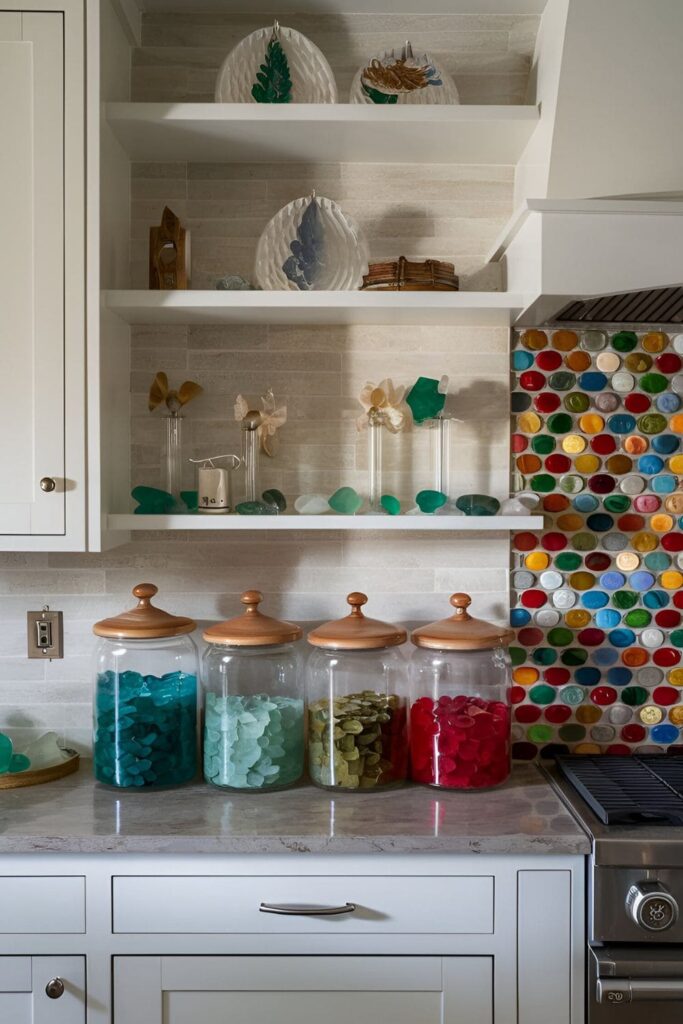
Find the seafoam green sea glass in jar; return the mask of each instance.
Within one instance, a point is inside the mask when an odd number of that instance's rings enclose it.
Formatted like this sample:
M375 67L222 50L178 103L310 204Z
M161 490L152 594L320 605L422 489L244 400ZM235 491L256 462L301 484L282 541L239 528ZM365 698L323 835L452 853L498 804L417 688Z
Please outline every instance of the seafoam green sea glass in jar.
M301 663L296 644L303 634L298 625L266 616L258 610L263 594L254 590L242 594L243 614L210 627L202 636L208 645L203 660L203 768L206 781L216 786L233 790L270 791L287 787L298 781L304 769L304 701Z
M151 600L157 592L156 585L143 583L132 589L139 602L136 607L116 617L97 622L92 630L100 639L95 655L96 671L93 713L94 717L93 751L95 776L100 782L123 789L137 789L176 785L190 781L195 775L197 759L197 649L190 635L197 626L193 619L172 615L153 605Z
M380 789L401 784L406 779L408 758L406 695L406 661L397 648L407 640L406 630L394 625L366 617L361 610L367 599L366 595L355 592L347 595L351 613L342 619L321 625L308 634L308 641L315 649L308 658L307 677L309 770L312 781L323 788L360 791Z

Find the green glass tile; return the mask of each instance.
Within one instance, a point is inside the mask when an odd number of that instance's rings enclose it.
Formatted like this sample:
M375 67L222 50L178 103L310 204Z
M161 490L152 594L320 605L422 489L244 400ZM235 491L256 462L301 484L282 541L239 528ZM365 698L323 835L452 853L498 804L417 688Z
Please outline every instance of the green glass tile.
M527 731L527 736L530 741L537 743L544 743L549 741L552 739L554 730L553 730L552 726L544 724L533 724Z
M523 664L526 659L526 650L515 646L509 648L509 654L512 665L516 667Z
M559 371L550 375L548 379L548 383L551 389L555 391L569 391L576 383L576 375L567 371Z
M636 333L631 331L621 331L612 336L612 345L615 350L621 353L626 353L630 352L637 346L638 340Z
M531 479L530 483L531 489L538 493L548 493L554 490L555 486L555 478L548 474L543 473L534 475Z
M572 417L567 413L554 413L547 418L547 427L552 433L559 434L564 434L571 431L573 423Z
M542 683L532 686L529 692L529 697L532 702L537 705L547 705L553 703L556 693L555 688L547 684Z
M561 691L560 698L563 704L570 706L577 706L583 703L585 696L584 688L576 684L572 684L564 687Z
M598 542L596 537L593 533L581 531L573 536L571 542L573 548L577 551L593 551L597 546Z
M683 648L683 629L677 629L672 631L669 635L669 642L675 646L679 648Z
M667 389L668 385L667 378L661 374L657 373L645 373L640 380L640 386L643 391L649 394L658 394Z
M611 600L615 608L622 610L627 610L633 608L638 602L639 595L636 593L624 590L613 593Z
M645 434L652 435L660 433L666 429L668 422L667 417L659 413L646 413L637 420L638 429Z
M634 609L629 611L624 618L624 624L633 628L642 628L650 624L652 618L651 613L644 609Z
M556 440L549 435L541 434L532 438L531 445L533 451L539 455L547 455L554 451L556 444Z
M564 572L572 572L579 568L582 563L582 559L580 555L573 552L563 552L555 558L554 564L557 569Z
M568 645L572 642L573 636L572 630L564 627L555 627L548 632L547 636L548 642L554 646L563 647Z
M581 392L573 392L564 397L564 406L569 412L576 413L583 413L590 407L590 400L587 395Z
M621 699L623 703L631 707L642 705L648 700L648 691L643 687L639 686L625 687L621 692Z
M568 667L577 667L585 664L588 658L588 652L581 648L568 648L562 652L561 659L562 664Z
M577 723L568 723L561 726L559 730L559 737L565 742L575 742L585 739L586 731L585 727Z
M549 666L555 663L557 659L557 651L551 648L545 647L538 647L532 653L532 660L537 664L543 666Z
M619 494L612 494L604 498L603 503L604 507L608 512L620 514L625 512L631 507L631 500L628 496Z

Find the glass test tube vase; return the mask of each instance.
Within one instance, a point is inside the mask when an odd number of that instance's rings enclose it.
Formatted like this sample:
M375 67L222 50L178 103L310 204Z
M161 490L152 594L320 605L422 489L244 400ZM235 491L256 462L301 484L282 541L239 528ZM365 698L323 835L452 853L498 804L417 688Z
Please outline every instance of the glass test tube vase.
M165 418L165 436L162 454L162 488L174 498L175 503L179 508L183 505L181 497L183 460L182 455L183 431L182 433L183 417L176 411L171 411Z
M383 434L384 428L381 416L371 410L368 417L367 441L368 447L368 490L369 514L385 514L381 504L382 490L382 464Z
M259 468L260 442L258 428L261 423L261 413L253 410L246 413L241 422L242 438L242 462L244 470L244 493L243 502L255 502L259 500Z

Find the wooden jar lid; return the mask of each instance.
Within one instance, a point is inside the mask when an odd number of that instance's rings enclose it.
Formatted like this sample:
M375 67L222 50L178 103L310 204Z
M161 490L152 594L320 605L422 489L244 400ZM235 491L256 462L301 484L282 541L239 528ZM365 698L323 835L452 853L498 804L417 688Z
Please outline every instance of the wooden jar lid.
M196 622L190 618L175 616L153 605L151 599L159 590L154 584L142 583L134 587L132 593L138 600L137 606L115 617L99 621L93 627L93 632L98 636L115 639L152 639L172 637L192 632L196 627Z
M299 640L303 634L301 627L293 623L265 616L257 608L263 598L263 594L255 589L242 593L241 603L246 606L246 610L240 615L214 625L203 632L203 639L210 644L243 647L252 647L283 644Z
M467 610L471 602L470 595L463 593L454 593L449 600L455 609L455 613L449 617L419 628L411 634L411 642L421 648L448 650L468 650L489 649L500 646L507 646L514 637L514 631L483 620L471 617Z
M309 633L307 638L309 643L320 648L344 650L365 650L378 649L400 645L407 640L407 632L398 626L366 617L360 609L369 600L364 593L354 592L348 595L347 600L352 609L351 613L343 618L325 623Z

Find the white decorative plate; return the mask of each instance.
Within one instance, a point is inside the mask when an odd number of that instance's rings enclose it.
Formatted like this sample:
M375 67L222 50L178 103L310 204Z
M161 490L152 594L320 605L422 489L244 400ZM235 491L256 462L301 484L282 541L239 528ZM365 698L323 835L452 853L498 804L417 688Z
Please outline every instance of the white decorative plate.
M310 196L297 199L280 210L267 225L257 245L255 269L255 279L263 290L354 290L361 287L363 276L368 270L368 248L364 237L356 225L333 200L321 197Z
M318 47L296 30L279 26L276 21L274 26L255 31L240 42L225 59L218 73L215 92L215 102L232 103L335 103L338 98L336 83L330 65ZM270 50L271 43L275 44L274 52Z
M450 75L437 65L429 53L414 54L408 41L402 48L384 52L369 60L356 74L351 86L350 99L351 103L380 104L459 104L459 96L455 83Z

